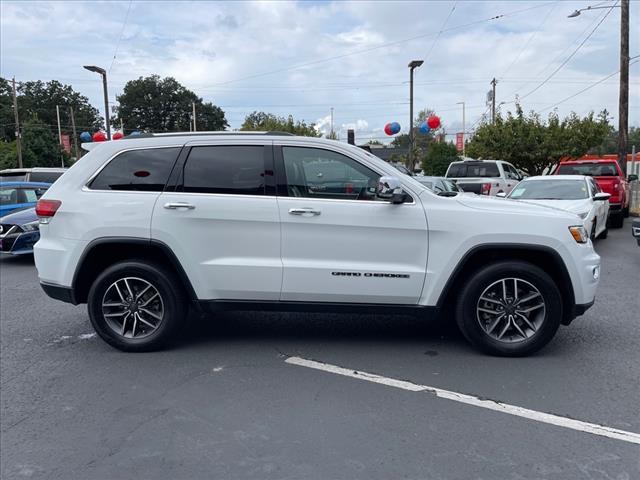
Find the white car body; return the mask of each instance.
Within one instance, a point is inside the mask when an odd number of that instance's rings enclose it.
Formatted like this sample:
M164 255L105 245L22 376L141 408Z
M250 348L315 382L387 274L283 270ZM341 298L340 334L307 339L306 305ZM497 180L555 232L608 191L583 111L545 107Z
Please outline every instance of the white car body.
M594 197L602 191L591 177L575 175L554 175L552 176L539 176L529 177L516 186L507 197L513 200L565 210L574 213L580 217L587 232L589 232L593 238L596 238L607 230L607 221L609 213L609 200L595 200ZM519 187L529 183L527 182L548 181L561 183L563 181L571 181L582 182L584 190L586 194L585 198L579 199L524 199L518 200Z
M501 193L508 194L523 177L512 164L502 160L475 160L467 157L465 160L451 163L448 168L445 177L456 182L465 192L494 196ZM491 170L493 174L487 173Z
M493 197L459 195L455 197L439 197L411 177L397 174L396 168L355 146L322 139L285 136L222 134L161 136L106 142L96 145L51 186L43 198L62 202L55 215L40 225L41 238L34 248L39 279L50 296L77 304L86 302L87 285L82 285L81 267L95 246L110 242L129 242L132 251L152 244L166 248L184 274L184 281L189 284L193 303L255 302L262 307L271 304L326 304L441 308L448 283L468 256L486 249L546 252L559 260L559 268L566 272L564 280L567 322L593 304L598 283L600 259L589 240L577 244L568 228L581 223L576 214ZM397 177L410 200L400 204L377 200L301 198L276 194L252 195L193 193L168 189L159 192L99 190L89 188L89 181L122 152L157 148L236 145L240 144L275 149L282 147L307 147L338 153L383 176Z

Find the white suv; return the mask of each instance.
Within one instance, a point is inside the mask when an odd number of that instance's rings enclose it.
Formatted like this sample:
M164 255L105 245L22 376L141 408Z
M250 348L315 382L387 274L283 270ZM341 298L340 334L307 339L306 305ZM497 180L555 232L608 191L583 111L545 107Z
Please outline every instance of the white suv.
M49 296L74 304L87 303L92 324L102 339L117 348L131 352L155 349L172 340L191 307L210 313L222 309L355 311L415 313L426 318L439 314L452 315L470 343L489 353L510 356L530 354L550 342L560 324L567 324L593 304L601 265L580 219L571 213L509 200L463 195L442 197L360 148L332 141L275 134L222 133L152 135L97 144L50 188L38 204L41 238L35 247L35 259L42 287Z
M499 193L509 194L515 186L523 178L514 166L507 162L500 160L478 160L468 159L463 161L453 162L450 164L445 175L449 179L453 180L466 192L470 192L483 195L496 195Z

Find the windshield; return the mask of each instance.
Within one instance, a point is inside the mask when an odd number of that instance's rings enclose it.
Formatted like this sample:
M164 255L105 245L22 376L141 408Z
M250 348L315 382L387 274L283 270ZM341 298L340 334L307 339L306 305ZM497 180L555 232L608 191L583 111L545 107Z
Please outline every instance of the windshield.
M446 177L453 178L478 177L500 177L500 173L496 164L489 162L462 162L458 163L452 163L447 172Z
M581 179L579 180L537 180L520 182L508 197L514 199L556 200L575 200L588 198L588 189L585 181Z
M595 162L593 163L567 164L560 165L557 174L573 175L604 176L618 176L615 162L602 163L604 162Z

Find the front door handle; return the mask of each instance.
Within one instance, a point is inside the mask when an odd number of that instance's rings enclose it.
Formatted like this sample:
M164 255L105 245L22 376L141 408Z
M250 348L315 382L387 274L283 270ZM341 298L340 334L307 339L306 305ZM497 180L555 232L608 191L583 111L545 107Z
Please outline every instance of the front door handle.
M183 202L171 202L169 203L165 203L164 206L165 209L179 209L183 208L185 209L192 210L196 208L195 205Z
M313 208L290 208L288 212L293 215L303 215L307 214L315 216L321 215L321 211L312 209Z

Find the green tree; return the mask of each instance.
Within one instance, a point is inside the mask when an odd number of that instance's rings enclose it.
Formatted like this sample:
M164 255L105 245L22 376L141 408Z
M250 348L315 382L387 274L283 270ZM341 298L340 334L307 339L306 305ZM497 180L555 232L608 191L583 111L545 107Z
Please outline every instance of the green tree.
M49 126L40 121L36 116L23 123L21 128L22 134L23 164L24 168L37 167L57 167L61 165L61 156L63 152L56 137ZM69 160L65 155L65 160Z
M127 82L121 95L117 97L119 105L116 109L116 117L111 119L112 126L118 127L122 118L125 131L138 130L156 132L189 131L191 122L192 105L195 101L197 129L201 131L214 131L223 130L229 126L225 117L223 110L209 102L205 102L193 92L187 89L172 77L160 78L157 74Z
M320 137L321 133L316 129L313 123L308 124L304 121L295 121L290 114L287 118L274 115L275 114L255 111L246 116L240 130L247 131L276 131L292 133L296 135L315 137Z
M578 157L587 153L589 149L601 144L611 130L605 111L597 116L591 113L581 119L574 112L561 121L555 112L551 113L545 121L535 112L525 115L520 106L516 105L515 115L508 111L506 118L498 115L493 124L484 123L478 128L466 147L467 154L477 158L506 160L531 175L541 174L547 168L555 164L563 157Z
M0 141L0 170L12 168L17 168L17 153L16 144L15 140L10 142L4 141Z
M13 106L12 97L12 87L9 81L1 77L0 78L0 141L9 141L15 139L15 131Z
M375 139L371 139L364 145L384 145L380 141Z
M618 131L612 129L601 144L594 148L590 149L588 153L600 155L607 154L617 154L618 150ZM629 128L628 143L628 153L632 153L633 145L636 145L636 152L640 152L640 128L634 126Z
M434 142L429 148L422 161L422 168L425 174L431 176L444 176L448 167L451 162L460 160L456 147L453 143L441 142Z

